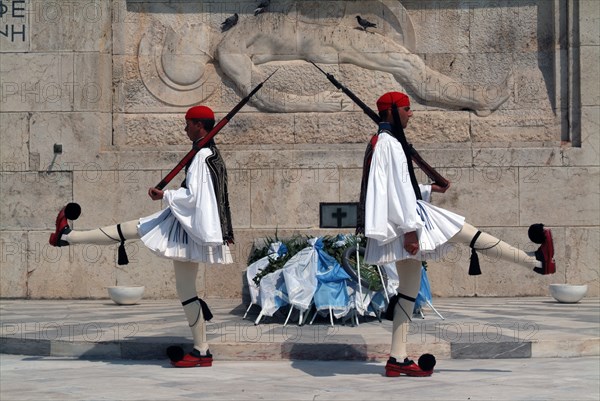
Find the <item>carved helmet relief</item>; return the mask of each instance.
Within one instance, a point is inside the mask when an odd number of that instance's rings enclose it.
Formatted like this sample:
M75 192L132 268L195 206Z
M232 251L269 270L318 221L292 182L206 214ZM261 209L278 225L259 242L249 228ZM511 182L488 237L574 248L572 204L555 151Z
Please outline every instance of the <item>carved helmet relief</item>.
M215 79L214 69L211 64L212 58L209 53L210 39L210 31L200 24L186 24L176 28L160 24L142 36L138 53L138 60L141 77L147 89L155 96L166 104L177 106L188 106L202 101L212 94L216 88L216 84L207 84L210 78Z
M188 87L198 83L201 79L204 73L204 67L212 58L202 49L204 42L209 39L201 34L201 30L188 25L183 27L179 32L170 27L167 29L161 55L161 66L166 78L173 83L182 87Z

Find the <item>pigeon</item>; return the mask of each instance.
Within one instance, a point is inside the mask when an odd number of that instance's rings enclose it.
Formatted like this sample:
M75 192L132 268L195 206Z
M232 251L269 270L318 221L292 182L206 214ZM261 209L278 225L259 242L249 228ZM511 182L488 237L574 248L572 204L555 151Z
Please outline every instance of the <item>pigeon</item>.
M239 18L237 13L235 13L235 14L227 18L221 25L221 31L224 32L230 29L237 24Z
M357 15L356 18L359 24L365 31L370 27L376 27L376 24L369 21L360 17L361 16Z
M257 7L254 11L254 15L256 16L261 13L265 12L266 8L269 6L270 2L270 0L263 0Z

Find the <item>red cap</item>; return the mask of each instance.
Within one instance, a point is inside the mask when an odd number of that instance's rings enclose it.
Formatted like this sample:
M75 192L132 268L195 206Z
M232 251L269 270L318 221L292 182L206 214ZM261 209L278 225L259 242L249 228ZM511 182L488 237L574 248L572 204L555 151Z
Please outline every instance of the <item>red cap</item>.
M187 112L185 116L185 119L205 119L214 120L214 114L212 110L208 107L204 106L195 106L190 108Z
M397 107L403 107L410 106L410 101L407 95L403 93L399 92L388 92L381 96L377 101L377 105L378 111L389 110L392 106L392 104L396 104Z

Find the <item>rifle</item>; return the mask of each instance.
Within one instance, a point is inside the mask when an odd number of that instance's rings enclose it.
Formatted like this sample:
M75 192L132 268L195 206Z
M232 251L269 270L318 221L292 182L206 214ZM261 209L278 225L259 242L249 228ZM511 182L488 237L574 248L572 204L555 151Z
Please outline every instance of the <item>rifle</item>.
M326 72L319 67L314 62L310 61L318 70L322 72L337 89L340 89L358 105L377 125L381 120L378 114L361 100L351 91L343 85L331 74ZM443 188L449 187L450 182L440 174L422 158L413 146L409 142L409 152L412 159L426 175L438 185Z
M208 134L194 145L193 147L169 173L154 187L157 189L162 190L193 158L202 148L207 143L230 121L233 117L252 97L277 70L273 71L266 79L259 84L245 97L222 119L218 122Z

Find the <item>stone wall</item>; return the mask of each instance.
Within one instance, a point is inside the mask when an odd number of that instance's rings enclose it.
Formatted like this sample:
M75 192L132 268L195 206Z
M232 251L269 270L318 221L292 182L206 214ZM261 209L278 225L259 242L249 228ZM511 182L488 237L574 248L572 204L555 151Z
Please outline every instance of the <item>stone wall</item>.
M192 104L207 103L221 119L253 86L278 69L261 91L216 137L228 167L236 242L233 266L201 266L198 282L201 296L239 298L243 291L243 273L254 239L272 236L333 234L337 231L319 229L319 202L356 202L358 197L364 145L374 130L374 124L305 59L314 60L374 108L375 99L388 90L404 90L411 96L414 115L406 134L424 158L452 181L452 189L432 202L466 216L469 222L526 250L534 250L526 235L528 225L542 221L554 230L558 273L542 278L518 266L482 257L483 276L467 276L469 251L461 247L430 264L429 276L435 296L511 296L546 295L548 283L589 283L591 295L599 296L600 193L600 86L600 3L594 0L421 1L273 1L265 13L253 15L257 2L136 0L46 2L41 0L3 0L0 21L0 141L1 173L0 238L1 243L0 298L105 298L105 286L120 284L145 284L150 298L176 298L171 262L154 257L139 243L129 243L130 265L116 266L116 246L49 247L48 240L57 211L69 200L82 204L83 212L73 228L89 229L143 217L162 208L145 194L183 157L189 146L184 130L183 112ZM221 23L236 12L239 24L222 33ZM377 23L377 28L358 29L356 14Z

